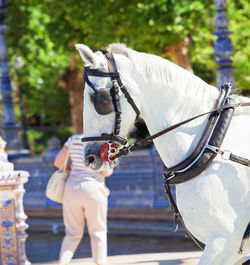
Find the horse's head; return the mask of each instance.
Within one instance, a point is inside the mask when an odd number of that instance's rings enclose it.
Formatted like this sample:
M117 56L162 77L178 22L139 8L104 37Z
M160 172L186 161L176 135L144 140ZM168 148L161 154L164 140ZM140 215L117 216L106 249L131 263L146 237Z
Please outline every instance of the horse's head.
M84 136L83 141L87 142L85 149L85 164L95 170L100 170L107 161L112 167L119 164L115 156L126 143L126 138L132 126L137 115L139 115L138 104L138 92L136 92L136 85L132 78L133 72L129 64L129 59L127 54L123 52L113 55L113 54L102 50L94 53L90 48L82 44L77 44L76 47L79 52L82 59L85 63L84 68L84 79L85 83L83 121L84 119ZM125 51L126 47L121 46ZM133 91L129 88L133 87ZM136 102L133 100L137 98Z

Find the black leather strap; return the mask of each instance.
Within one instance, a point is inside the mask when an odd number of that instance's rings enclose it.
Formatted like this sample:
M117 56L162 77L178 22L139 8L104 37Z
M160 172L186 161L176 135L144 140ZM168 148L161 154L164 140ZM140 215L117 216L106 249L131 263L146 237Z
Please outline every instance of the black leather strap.
M181 222L186 231L187 236L191 239L192 239L195 244L201 249L203 250L205 246L205 245L193 236L186 227L184 222L173 197L171 191L170 187L167 180L165 178L164 182L164 186L165 194L169 201L169 203L173 212L175 220L176 219L180 218L179 219ZM176 220L175 221L176 223Z
M120 77L117 78L118 82L119 86L120 86L121 90L122 91L124 95L127 100L127 101L132 107L136 113L137 117L136 115L136 120L138 120L140 115L140 112L135 103L128 92L126 88L122 83Z
M119 77L119 73L117 72L105 72L95 69L90 69L87 67L85 67L84 70L88 76L93 76L104 77L117 78Z
M169 169L165 168L164 170L164 174L169 177L169 184L177 184L182 183L191 179L197 176L203 172L211 163L217 154L213 151L207 148L203 150L203 151L195 163L187 169L183 171L182 169L185 169L186 165L181 163ZM220 147L223 141L231 120L233 113L234 109L230 108L223 111L217 124L213 132L213 134L208 144L212 146ZM172 172L175 175L172 179ZM200 155L196 152L196 156ZM177 171L180 170L180 172Z
M120 88L124 95L127 100L127 101L132 107L136 113L137 117L136 116L136 120L139 118L140 114L140 112L136 105L134 101L131 97L125 86L124 86L120 77L120 75L116 76L118 77L111 78L112 80L116 79ZM114 72L118 73L117 67L112 53L109 53L105 51L105 55L108 61L108 66L109 70L111 73Z

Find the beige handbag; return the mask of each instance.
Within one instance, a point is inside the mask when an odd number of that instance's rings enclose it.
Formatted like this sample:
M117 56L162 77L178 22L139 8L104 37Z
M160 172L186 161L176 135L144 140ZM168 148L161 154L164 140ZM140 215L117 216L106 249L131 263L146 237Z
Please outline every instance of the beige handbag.
M49 180L46 189L46 197L54 201L61 203L63 202L63 197L65 185L67 179L69 174L70 173L66 172L66 168L68 161L71 147L71 143L67 153L67 154L61 169L56 170L52 175Z

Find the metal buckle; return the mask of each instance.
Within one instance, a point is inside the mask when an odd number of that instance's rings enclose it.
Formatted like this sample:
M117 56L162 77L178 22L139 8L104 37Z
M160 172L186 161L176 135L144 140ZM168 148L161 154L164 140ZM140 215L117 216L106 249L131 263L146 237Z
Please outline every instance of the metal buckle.
M108 159L111 163L112 162L115 160L113 159L112 158L119 153L120 147L121 146L114 147L115 144L110 141L107 141L108 147L109 145L108 152Z
M223 150L225 151L222 151L221 157L225 160L230 160L230 155L231 157L232 152L228 150Z
M214 146L208 145L205 147L207 148L218 154L220 154L223 159L225 160L229 160L231 153L232 155L231 151L227 150L221 150L218 148Z
M173 170L168 176L166 179L167 181L170 180L175 177L175 172Z

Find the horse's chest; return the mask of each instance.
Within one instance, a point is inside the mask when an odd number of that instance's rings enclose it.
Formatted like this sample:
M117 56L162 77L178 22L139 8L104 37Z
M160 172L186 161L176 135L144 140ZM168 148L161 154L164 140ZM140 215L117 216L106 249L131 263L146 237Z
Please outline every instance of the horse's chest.
M186 226L197 238L203 242L205 242L212 230L216 228L221 229L220 226L224 226L224 229L229 230L233 229L231 221L236 219L237 215L229 200L227 192L224 185L218 176L212 175L208 177L198 178L188 182L189 183L181 184L176 186L176 194L177 204Z

